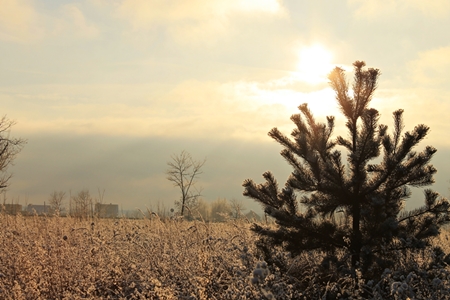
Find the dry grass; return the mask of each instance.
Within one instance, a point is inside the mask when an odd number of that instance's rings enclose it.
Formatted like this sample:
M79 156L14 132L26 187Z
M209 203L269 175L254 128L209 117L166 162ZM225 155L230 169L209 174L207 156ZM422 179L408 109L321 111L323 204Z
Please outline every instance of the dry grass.
M292 260L286 253L278 252L279 258L291 264L291 270L285 272L259 261L258 252L255 247L256 238L249 229L250 225L246 222L213 223L177 221L162 222L158 219L130 220L126 219L81 221L72 218L50 217L29 217L0 215L0 299L265 299L310 299L314 298L333 299L337 298L356 299L370 298L377 299L406 299L414 294L415 299L444 299L449 291L450 273L447 265L430 265L433 253L423 254L422 261L405 276L393 270L387 272L379 282L372 282L356 290L350 278L342 278L340 282L321 283L317 278L318 266L318 254L311 253ZM437 242L450 253L449 232L445 231ZM290 275L302 269L303 282ZM371 291L363 297L364 288Z
M49 217L17 217L2 215L0 219L0 239L2 251L0 251L0 299L71 299L88 298L123 299L171 299L258 298L258 289L248 282L256 262L254 255L254 241L246 223L208 224L201 222L190 222L168 221L164 223L158 219L134 220L121 219L111 220L80 221L71 218Z

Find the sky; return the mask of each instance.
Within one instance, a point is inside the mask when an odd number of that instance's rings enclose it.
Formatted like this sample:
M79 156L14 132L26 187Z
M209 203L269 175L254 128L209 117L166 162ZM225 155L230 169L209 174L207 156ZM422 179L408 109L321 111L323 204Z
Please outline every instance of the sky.
M354 0L318 1L285 0L107 0L73 1L1 0L0 19L0 113L17 122L10 132L11 136L25 138L27 143L8 171L14 173L4 199L22 204L44 204L53 191L63 191L72 196L86 188L95 198L104 190L103 202L120 204L122 209L151 208L158 203L170 209L179 197L179 190L166 179L167 161L183 150L189 152L195 160L207 159L197 185L208 202L221 198L242 200L247 209L259 210L259 204L242 196L242 182L248 178L263 183L262 173L270 169L282 186L292 170L279 154L282 147L266 135L275 126L288 136L295 125L288 119L306 102L319 120L328 115L336 116L336 134L345 134L345 124L326 78L327 73L337 65L347 70L351 82L352 62L363 59L367 66L380 69L382 75L371 106L381 111L381 123L392 127L392 111L404 108L405 130L411 130L419 123L432 127L430 133L416 150L431 145L439 149L432 161L438 171L432 188L448 198L450 183L450 122L450 2L446 0L425 1L417 0ZM407 202L407 209L423 204L422 190L413 188L413 196Z

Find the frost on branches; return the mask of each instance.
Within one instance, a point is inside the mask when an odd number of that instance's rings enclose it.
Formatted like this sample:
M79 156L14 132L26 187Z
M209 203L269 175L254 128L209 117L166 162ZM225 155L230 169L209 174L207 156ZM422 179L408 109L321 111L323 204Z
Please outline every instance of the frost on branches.
M329 75L330 83L335 92L339 108L346 119L347 137L333 137L335 117L327 117L326 123L317 122L306 103L299 106L300 113L290 117L296 126L288 138L275 127L268 134L284 147L281 154L294 170L281 190L271 172L263 173L266 183L258 184L250 179L244 181L244 195L252 198L263 205L266 214L275 219L277 227L254 225L253 230L261 236L258 245L270 263L273 246L278 246L296 256L311 250L322 253L322 264L329 274L335 274L336 278L343 274L354 274L358 268L364 278L379 277L387 267L391 268L399 263L399 254L431 247L430 239L438 235L440 227L450 221L450 207L448 201L429 189L425 189L425 205L409 212L404 211L404 202L411 196L410 187L422 187L430 185L434 182L433 176L437 170L429 163L436 149L428 145L420 153L413 150L427 135L429 127L422 124L418 125L411 131L403 132L403 109L393 112L393 130L379 123L379 114L377 110L369 107L380 73L378 69L365 69L365 63L357 60L354 64L354 81L351 94L343 69L336 67ZM337 147L345 149L344 155ZM345 155L348 161L342 162Z

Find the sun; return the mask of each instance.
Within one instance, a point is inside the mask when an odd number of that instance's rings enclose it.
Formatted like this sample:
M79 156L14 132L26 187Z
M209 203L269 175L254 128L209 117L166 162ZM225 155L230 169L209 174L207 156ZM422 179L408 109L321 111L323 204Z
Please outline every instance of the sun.
M331 72L333 68L332 61L332 55L330 51L326 50L323 46L319 45L311 45L313 46L302 48L299 52L299 62L297 66L297 73L300 80L312 84L318 84L327 81L327 75Z

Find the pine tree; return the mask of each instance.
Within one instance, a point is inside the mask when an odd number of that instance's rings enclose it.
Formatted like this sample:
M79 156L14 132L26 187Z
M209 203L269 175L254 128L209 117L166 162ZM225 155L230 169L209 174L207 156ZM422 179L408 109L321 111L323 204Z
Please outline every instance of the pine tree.
M259 247L267 249L273 246L280 246L294 255L313 250L324 254L324 261L349 266L354 275L356 269L360 269L364 275L371 275L396 262L388 254L408 249L413 250L430 246L430 239L438 235L440 226L450 222L450 206L448 201L429 189L425 189L425 205L406 213L403 204L411 196L410 187L422 187L430 185L434 182L433 176L437 170L429 163L436 149L428 145L419 153L413 150L429 131L429 126L419 124L411 131L403 133L403 110L398 110L393 113L394 127L392 133L388 133L388 127L379 123L379 112L369 106L376 88L380 73L378 69L365 68L365 62L357 61L353 64L355 72L351 95L343 68L336 67L329 75L330 83L335 92L339 107L347 121L348 138L339 136L332 138L335 122L334 117L327 117L327 123L317 122L306 103L299 106L300 113L290 117L297 127L291 132L292 140L275 127L267 134L284 147L280 154L294 169L281 190L271 172L264 172L265 183L257 184L249 179L244 181L244 195L254 199L262 205L266 213L276 220L277 227L264 227L254 224L252 229L260 235ZM344 148L347 155L347 164L343 164L341 151L337 150L338 145ZM338 259L336 250L346 253Z

